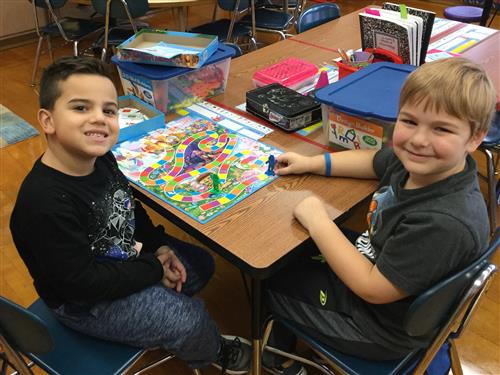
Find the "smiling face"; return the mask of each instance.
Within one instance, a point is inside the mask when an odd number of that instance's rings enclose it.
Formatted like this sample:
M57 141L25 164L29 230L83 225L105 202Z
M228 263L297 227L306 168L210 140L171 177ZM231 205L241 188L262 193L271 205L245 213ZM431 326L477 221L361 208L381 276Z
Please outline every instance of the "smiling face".
M74 74L59 83L60 95L51 110L43 109L39 110L39 121L48 138L47 160L49 158L49 165L62 163L74 167L79 165L86 166L93 166L96 158L108 152L116 142L119 133L118 116L117 93L113 84L108 78L93 74Z
M395 153L410 174L405 187L409 189L423 187L444 179L463 170L465 166L465 161L467 154L473 152L480 144L486 132L480 132L471 136L471 126L465 121L441 111L437 111L430 106L425 111L425 103L421 102L417 105L407 103L401 109L393 132L393 145Z

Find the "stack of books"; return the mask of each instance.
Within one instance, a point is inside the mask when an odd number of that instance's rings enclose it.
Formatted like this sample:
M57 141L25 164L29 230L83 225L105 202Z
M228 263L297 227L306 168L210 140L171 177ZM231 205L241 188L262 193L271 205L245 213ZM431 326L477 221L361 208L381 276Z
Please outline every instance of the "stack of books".
M391 3L384 3L382 8L366 8L363 12L359 14L361 32L362 48L381 48L392 52L398 55L402 58L403 63L417 66L424 63L435 17L435 13L429 11Z

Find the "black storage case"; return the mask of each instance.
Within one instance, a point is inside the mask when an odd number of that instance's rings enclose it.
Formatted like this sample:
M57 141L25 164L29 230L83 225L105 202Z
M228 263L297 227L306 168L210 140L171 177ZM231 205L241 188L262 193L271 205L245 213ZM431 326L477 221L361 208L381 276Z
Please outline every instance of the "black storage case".
M246 92L246 108L247 112L262 118L287 131L294 131L321 121L321 105L312 98L301 94L278 83L275 83Z

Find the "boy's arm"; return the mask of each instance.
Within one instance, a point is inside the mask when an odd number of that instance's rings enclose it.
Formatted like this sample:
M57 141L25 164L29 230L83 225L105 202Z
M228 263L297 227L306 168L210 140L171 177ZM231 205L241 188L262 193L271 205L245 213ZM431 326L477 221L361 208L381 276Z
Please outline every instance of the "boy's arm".
M310 173L321 175L328 175L342 177L365 178L375 178L377 177L373 167L373 160L377 150L351 150L347 151L329 153L330 165L329 171L327 171L328 155L323 154L312 156L305 156L290 152L277 156L277 169L276 173L280 175Z
M145 209L139 201L135 200L135 209L134 213L135 219L135 231L134 236L135 240L142 243L143 245L141 252L148 253L155 253L161 246L168 245L163 226L159 225L155 226Z
M329 265L339 278L357 295L369 303L378 304L388 303L405 298L408 294L394 285L367 259L363 256L343 234L334 222L333 223L329 217L321 201L315 197L308 197L296 207L294 215L308 231Z

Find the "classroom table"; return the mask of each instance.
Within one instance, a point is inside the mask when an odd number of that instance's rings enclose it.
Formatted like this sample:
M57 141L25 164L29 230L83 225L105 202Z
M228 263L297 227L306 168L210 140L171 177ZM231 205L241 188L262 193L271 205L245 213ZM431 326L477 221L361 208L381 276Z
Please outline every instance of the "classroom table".
M254 374L260 374L261 326L261 281L276 272L304 246L311 242L308 232L293 218L293 208L307 196L314 194L320 196L326 203L332 219L340 221L349 215L350 210L371 196L377 185L376 180L364 180L307 175L279 177L204 225L157 198L140 187L133 185L137 197L150 207L222 256L250 276L252 281L252 335L254 351L253 366ZM226 107L233 107L245 102L245 92L253 88L251 77L256 70L277 62L287 56L302 58L317 64L327 63L338 56L331 51L291 40L284 40L232 60L226 92L212 99L213 103ZM309 155L314 155L326 152L322 129L318 129L311 140L305 140L276 128L273 132L260 140L283 151L293 151ZM342 46L358 46L359 33L353 32L341 40ZM336 33L332 29L332 36L335 40Z
M173 10L175 18L177 23L177 27L178 31L186 31L187 26L187 22L188 8L192 6L204 5L209 4L214 4L214 0L148 0L149 7L153 10L157 10L159 11L167 9ZM89 0L69 0L68 2L73 4L91 6L93 1Z

